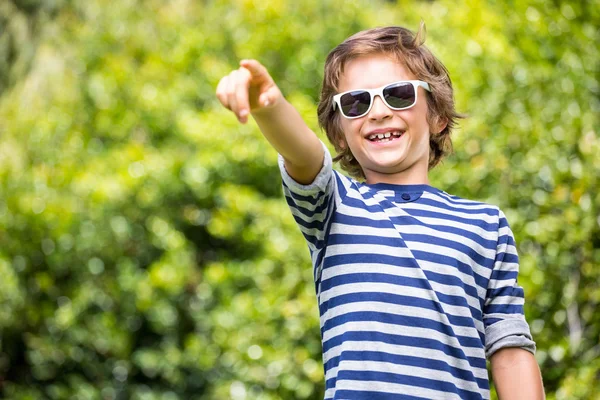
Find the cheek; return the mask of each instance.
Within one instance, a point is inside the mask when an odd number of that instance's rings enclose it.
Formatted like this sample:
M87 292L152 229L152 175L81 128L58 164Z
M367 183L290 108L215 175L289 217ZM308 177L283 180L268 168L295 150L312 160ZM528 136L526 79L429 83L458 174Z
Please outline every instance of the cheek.
M427 117L428 115L428 107L426 101L422 101L419 105L418 113L415 114L415 123L427 129L429 133L429 121Z
M344 119L340 121L339 126L341 130L342 134L342 139L341 139L339 144L342 149L346 149L348 147L348 143L350 143L353 141L353 137L352 132L353 132L352 121Z

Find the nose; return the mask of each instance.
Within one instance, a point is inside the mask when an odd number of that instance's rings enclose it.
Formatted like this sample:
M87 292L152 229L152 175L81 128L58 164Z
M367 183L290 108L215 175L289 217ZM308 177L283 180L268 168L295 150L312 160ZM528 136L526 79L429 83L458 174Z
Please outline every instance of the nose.
M392 110L387 106L379 95L376 95L373 100L373 104L371 109L369 112L369 119L374 120L381 120L392 117Z

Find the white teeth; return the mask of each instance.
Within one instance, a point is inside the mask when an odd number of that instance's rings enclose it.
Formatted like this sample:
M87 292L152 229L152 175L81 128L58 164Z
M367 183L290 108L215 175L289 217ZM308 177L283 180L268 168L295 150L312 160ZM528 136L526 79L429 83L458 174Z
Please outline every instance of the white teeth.
M402 136L404 132L402 131L395 131L391 132L381 133L376 134L372 134L367 137L368 139L373 141L376 140L382 142L386 142L391 140L394 138L398 138Z

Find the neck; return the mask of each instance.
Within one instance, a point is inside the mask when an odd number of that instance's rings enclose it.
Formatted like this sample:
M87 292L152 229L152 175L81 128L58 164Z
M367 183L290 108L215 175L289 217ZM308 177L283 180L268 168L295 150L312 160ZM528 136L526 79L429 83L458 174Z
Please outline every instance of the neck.
M405 171L393 173L385 173L373 171L365 171L366 181L367 184L374 184L381 183L401 185L413 185L422 184L429 185L429 181L427 172L409 171Z

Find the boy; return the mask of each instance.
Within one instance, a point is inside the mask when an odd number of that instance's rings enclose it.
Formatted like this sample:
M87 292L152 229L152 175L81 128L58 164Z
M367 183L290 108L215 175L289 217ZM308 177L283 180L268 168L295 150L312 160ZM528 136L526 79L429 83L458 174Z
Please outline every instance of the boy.
M539 369L534 358L535 346L523 315L523 291L517 284L518 262L513 236L505 217L497 207L452 196L429 185L428 172L451 149L450 133L459 117L454 108L452 84L444 66L423 45L423 25L416 35L401 27L378 28L357 33L335 48L328 56L318 113L320 123L338 153L335 159L357 181L332 170L332 159L327 149L286 100L264 67L254 60L241 60L240 68L222 79L217 88L217 98L245 124L250 112L266 138L278 152L286 200L310 248L320 315L327 399L486 399L490 397L486 358L491 360L492 373L500 399L536 399L544 397Z

